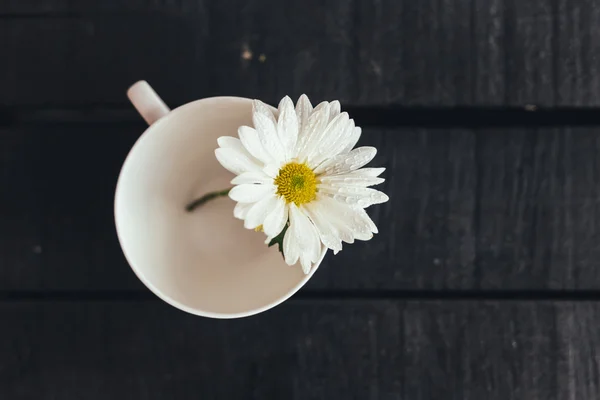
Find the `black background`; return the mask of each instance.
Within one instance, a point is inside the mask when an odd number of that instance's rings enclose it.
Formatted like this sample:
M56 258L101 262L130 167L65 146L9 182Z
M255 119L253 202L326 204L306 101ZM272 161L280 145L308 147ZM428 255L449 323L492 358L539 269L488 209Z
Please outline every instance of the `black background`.
M600 399L600 66L600 0L248 0L0 0L0 399L463 399ZM380 149L374 165L387 167L383 189L392 200L368 210L382 232L369 242L356 244L327 259L306 287L281 307L245 320L219 321L190 316L159 301L134 277L119 248L112 217L113 190L122 161L145 126L127 102L125 89L139 79L147 79L171 107L213 95L239 95L276 103L282 96L307 93L314 102L339 99L365 132L360 142Z

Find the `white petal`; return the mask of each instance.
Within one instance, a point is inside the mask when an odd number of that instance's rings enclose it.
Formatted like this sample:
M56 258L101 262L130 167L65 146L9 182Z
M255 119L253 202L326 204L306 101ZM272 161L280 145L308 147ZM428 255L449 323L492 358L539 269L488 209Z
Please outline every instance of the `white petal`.
M310 258L306 253L300 253L300 260L302 269L304 273L305 274L309 274L309 273L313 266L313 263Z
M316 203L318 203L318 211L323 217L327 218L328 223L334 228L337 234L342 241L350 244L354 243L354 234L352 230L349 226L347 215L344 214L344 210L346 210L345 205L340 206L340 203L324 195L318 194ZM335 253L338 250L334 250Z
M315 146L315 140L326 127L329 122L329 106L327 102L323 102L317 106L309 118L303 135L299 139L297 146L298 152L297 156L300 162L304 162L308 154L311 153Z
M338 201L323 196L318 199L322 206L326 211L331 223L338 229L346 229L351 231L352 237L361 240L368 240L372 238L373 234L377 232L376 226L368 216L365 211L357 207L352 207Z
M371 176L367 176L355 175L351 173L347 173L345 174L336 175L328 176L326 175L320 178L321 182L329 185L333 187L351 187L355 186L362 187L366 187L376 185L383 183L386 179Z
M253 116L257 114L261 114L268 119L274 124L276 124L276 119L273 113L271 108L260 100L253 100Z
M254 127L258 134L259 139L263 147L275 162L280 162L284 161L285 157L284 149L278 136L276 128L277 124L272 113L267 109L268 112L264 112L265 104L257 100L253 101L254 108L253 119Z
M261 114L254 114L253 120L255 128L258 133L259 139L263 147L274 161L281 162L285 159L285 152L277 134L276 125L271 122L271 121Z
M314 171L316 174L335 175L353 171L365 165L375 157L377 150L373 147L368 147L364 146L353 150L347 154L341 154L326 161L317 167Z
M354 234L356 240L365 241L371 240L372 239L374 235L372 233L368 232L356 231Z
M291 266L297 263L301 251L298 244L295 239L290 227L286 232L284 237L283 244L283 249L284 257L286 264Z
M335 186L323 183L318 185L317 186L320 193L329 195L333 199L345 204L365 208L370 206L370 205L383 203L388 201L389 197L384 193L374 189L370 188L355 186Z
M322 243L331 250L338 251L342 250L342 241L337 230L329 221L327 217L322 211L322 207L319 207L320 203L318 202L313 202L303 205L307 214L315 226L319 234Z
M254 157L243 144L240 139L234 137L226 136L222 136L217 139L218 145L222 148L233 149L238 151L253 161L258 165L261 161Z
M219 148L215 150L215 156L224 168L237 175L250 171L259 171L261 167L253 158L237 149L231 148Z
M331 156L346 153L345 150L353 141L354 139L353 135L355 130L355 123L353 119L350 119L347 123L342 133L336 140L332 140L328 145L330 146L330 152Z
M338 125L332 127L333 121L328 128L317 147L318 151L316 156L311 161L311 166L317 166L325 160L342 153L352 138L352 133L355 127L353 120L347 118L348 114L344 112L335 120L338 121Z
M263 222L263 230L265 234L269 237L274 237L278 235L282 231L286 224L288 219L288 210L286 206L285 202L282 197L277 197L277 202Z
M243 184L233 187L229 193L229 196L232 200L245 203L251 203L256 202L260 200L265 197L275 193L276 189L274 185L269 185Z
M255 203L237 203L235 207L234 208L234 217L238 219L245 219L245 218L247 214L250 209Z
M352 132L351 137L348 141L345 148L342 150L340 154L345 154L349 152L355 147L361 136L362 130L360 127L355 127Z
M289 206L289 218L290 226L286 232L286 236L291 235L288 239L288 246L292 252L293 257L297 254L301 261L304 273L308 273L313 263L317 261L319 257L321 248L318 233L315 227L305 214L292 202ZM284 255L286 250L285 247L285 236L284 239Z
M263 173L270 177L274 179L278 176L280 169L280 165L278 164L269 164L263 167Z
M292 100L287 96L281 100L279 107L279 115L277 129L279 137L284 149L286 158L291 158L297 142L299 128L298 125L298 119Z
M308 122L309 117L313 110L312 104L311 104L309 98L304 94L299 98L295 108L298 119L299 125L299 136L303 134L303 130Z
M311 256L311 260L316 260L318 257L319 249L318 240L316 229L304 212L297 207L294 203L290 203L289 210L290 225L296 233L298 242L300 243L303 250L308 252Z
M355 140L354 133L356 128L355 125L355 121L351 118L346 125L343 134L339 138L339 139L331 144L331 154L334 155L343 154L347 153L346 149L350 146L353 147L356 142Z
M274 180L261 171L249 171L251 172L246 172L239 175L234 178L230 183L235 185L244 184L272 184Z
M308 260L315 263L318 259L321 247L317 229L304 212L297 207L293 203L290 207L290 213L295 214L292 218L290 215L290 223L293 217L296 234L302 249L301 256L306 255Z
M217 144L218 142L219 147L226 148L231 148L240 149L246 150L238 138L233 137L229 136L222 136L217 139Z
M339 115L341 110L341 105L339 101L335 100L335 101L330 102L330 114L329 121L331 121Z
M241 126L238 130L238 135L240 138L241 143L247 150L251 155L265 164L273 162L273 159L261 143L258 132L253 128L246 126Z
M320 103L314 108L313 113L319 112L320 111L326 108L328 109L328 111L327 115L329 115L329 111L330 103L326 101L323 101ZM330 120L326 121L329 122L329 121Z
M247 229L253 229L263 224L267 216L277 204L277 198L274 194L266 197L254 204L248 212L244 222L244 227Z
M344 113L340 114L328 124L325 130L314 135L311 139L311 151L306 153L309 166L314 168L320 164L324 160L332 156L332 152L336 144L344 134L347 123L348 125L349 117L345 111ZM341 151L341 147L337 150Z
M357 217L356 222L359 223L363 224L373 233L378 233L378 229L375 224L364 209L360 208L355 208L356 214L357 212Z
M382 167L378 167L380 168L363 168L350 172L344 175L350 176L371 177L376 177L378 176L386 170L386 168Z

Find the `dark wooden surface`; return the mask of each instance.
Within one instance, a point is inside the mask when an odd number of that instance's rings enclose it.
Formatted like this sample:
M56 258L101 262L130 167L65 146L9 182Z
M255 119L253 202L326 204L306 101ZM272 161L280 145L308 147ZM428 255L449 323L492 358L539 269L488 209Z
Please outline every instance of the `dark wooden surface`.
M403 128L366 129L361 144L375 146L380 150L374 163L387 168L387 180L382 187L394 200L368 210L381 231L372 241L349 246L336 257L329 257L305 290L513 290L600 290L600 232L597 225L600 193L600 136L596 128L565 127L561 128L443 129ZM122 161L144 126L136 123L93 123L85 121L74 123L39 124L5 129L0 136L4 185L11 189L0 192L0 215L6 235L0 246L0 290L90 290L145 290L127 266L115 235L112 213L114 187Z
M0 355L0 399L367 399L400 400L467 399L586 400L600 397L600 178L600 0L330 0L326 1L208 0L0 0ZM125 89L137 79L148 79L171 106L211 95L239 95L275 102L282 96L308 93L314 101L340 99L364 130L362 142L380 149L374 164L387 167L384 189L391 202L368 210L381 231L372 241L348 246L338 256L328 256L312 280L292 300L265 314L237 321L208 320L184 314L157 300L135 277L124 260L115 234L112 211L116 177L127 153L145 127L126 102Z
M25 105L78 105L84 103L124 103L123 88L142 77L152 82L170 104L179 104L203 96L222 94L256 97L274 102L287 94L296 96L305 91L315 100L334 97L346 104L457 105L489 105L600 106L600 68L597 55L600 50L600 7L597 0L369 0L365 1L333 0L274 1L268 0L139 0L129 1L5 0L0 3L0 54L6 55L0 65L0 102Z
M600 395L596 342L589 342L595 330L591 327L600 317L600 309L596 303L512 302L491 302L291 301L279 308L257 317L235 321L213 321L186 315L157 302L43 303L18 302L0 306L0 312L13 323L3 328L0 350L8 356L2 358L1 398L70 399L142 398L149 399L196 398L227 399L428 399L553 400L574 398L595 399Z

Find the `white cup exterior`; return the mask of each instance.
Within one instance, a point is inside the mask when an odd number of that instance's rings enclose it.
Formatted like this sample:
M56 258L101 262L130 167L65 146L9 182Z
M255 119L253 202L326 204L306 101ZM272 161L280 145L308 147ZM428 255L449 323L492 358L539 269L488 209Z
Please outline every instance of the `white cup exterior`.
M236 318L249 316L268 310L289 298L311 278L326 253L324 248L321 258L307 276L298 265L288 267L275 246L269 248L264 244L265 234L243 228L243 222L233 217L234 202L228 198L215 199L201 206L192 213L186 211L185 206L205 193L230 187L233 176L218 163L214 154L219 136L237 136L238 126L252 124L252 99L232 97L214 97L191 102L170 112L166 106L148 118L142 114L148 122L156 121L143 133L131 150L123 165L116 188L114 209L117 234L126 259L137 276L150 290L167 303L192 314L215 318Z

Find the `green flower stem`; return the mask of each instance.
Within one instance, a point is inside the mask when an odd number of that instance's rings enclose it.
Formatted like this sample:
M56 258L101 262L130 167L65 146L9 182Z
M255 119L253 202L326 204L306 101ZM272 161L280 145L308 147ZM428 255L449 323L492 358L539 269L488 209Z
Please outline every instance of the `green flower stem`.
M188 212L194 211L198 207L211 200L219 197L223 197L228 195L231 189L232 188L227 189L208 193L194 201L185 207Z

